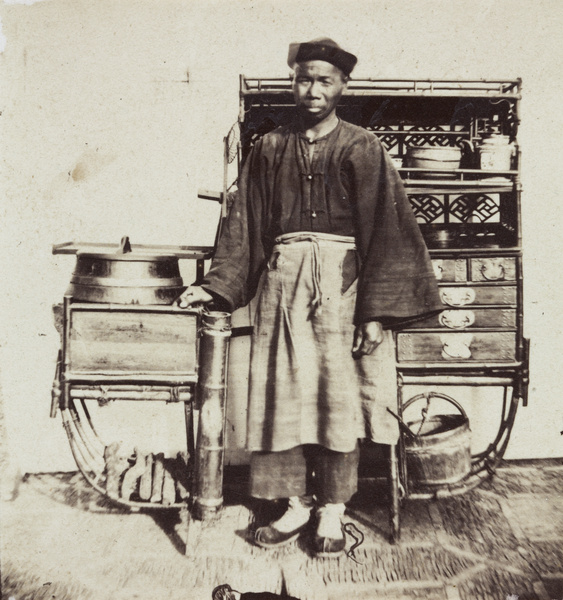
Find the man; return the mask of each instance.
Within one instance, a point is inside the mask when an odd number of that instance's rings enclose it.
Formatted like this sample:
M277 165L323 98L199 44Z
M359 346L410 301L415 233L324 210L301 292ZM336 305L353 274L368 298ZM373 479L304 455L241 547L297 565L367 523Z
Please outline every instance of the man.
M366 437L382 444L396 444L398 436L397 422L385 409L396 405L396 381L393 341L389 326L439 310L440 302L428 254L399 177L376 135L337 118L336 109L357 59L328 38L290 46L288 63L294 70L293 89L297 110L295 123L278 128L257 141L245 163L239 181L239 194L229 213L211 268L200 287L189 287L180 299L183 306L221 301L232 310L251 301L262 275L263 279L253 332L248 415L247 448L252 451L250 493L262 499L290 498L287 512L278 520L256 530L255 542L262 547L276 547L296 538L316 516L314 551L317 556L337 556L346 547L341 522L346 503L357 489L358 440Z

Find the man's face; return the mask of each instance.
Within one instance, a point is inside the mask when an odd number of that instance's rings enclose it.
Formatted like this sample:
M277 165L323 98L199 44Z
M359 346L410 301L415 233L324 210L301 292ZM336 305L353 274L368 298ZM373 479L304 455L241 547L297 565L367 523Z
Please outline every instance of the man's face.
M293 90L296 104L299 112L307 121L317 124L325 120L334 112L342 94L347 86L342 73L336 66L324 61L317 60L300 63L295 67L295 76L293 82Z

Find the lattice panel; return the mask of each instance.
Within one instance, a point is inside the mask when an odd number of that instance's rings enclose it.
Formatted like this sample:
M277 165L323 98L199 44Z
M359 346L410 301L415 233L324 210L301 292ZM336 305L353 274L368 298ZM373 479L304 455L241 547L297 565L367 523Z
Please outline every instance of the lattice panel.
M471 195L460 195L454 198L450 201L449 212L451 222L471 223L486 222L499 222L500 218L500 202L497 194L492 196L481 194L482 195L473 194Z
M409 131L414 133L405 136L405 144L408 146L446 146L451 144L451 136L438 135L442 132L447 131L444 127L436 126L419 127L410 129ZM425 132L437 133L434 135L429 135Z
M447 146L452 145L461 146L462 140L467 139L467 132L463 130L458 130L452 131L451 127L443 126L430 126L426 127L414 127L409 130L409 134L405 136L405 142L406 146ZM443 135L439 134L443 131Z
M367 128L376 134L379 139L384 147L388 152L399 145L399 139L396 134L386 133L379 133L382 132L389 131L390 127L380 126L375 126Z
M404 152L407 147L436 146L447 146L454 145L460 147L462 146L462 141L467 139L469 135L467 129L457 129L453 131L449 126L434 125L430 126L415 126L403 128L398 128L397 126L381 125L367 126L366 128L376 134L387 151L398 150L400 154Z
M444 222L444 201L441 197L429 195L410 195L409 198L412 208L418 223L423 223Z

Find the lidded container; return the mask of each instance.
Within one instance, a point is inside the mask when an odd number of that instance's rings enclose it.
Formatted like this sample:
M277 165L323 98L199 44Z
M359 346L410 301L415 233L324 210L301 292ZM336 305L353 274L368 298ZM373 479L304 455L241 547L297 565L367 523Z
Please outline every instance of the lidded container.
M510 142L509 135L492 134L482 140L479 146L479 150L480 168L483 170L506 171L511 170L512 158L515 154L516 150L514 143Z
M130 304L160 304L169 305L180 295L185 288L180 274L178 256L171 254L156 254L132 248L128 237L124 237L116 253L77 252L76 265L66 295L77 301L103 303Z
M442 170L454 170L459 168L462 153L460 147L450 146L438 146L414 147L407 148L407 166L413 168L437 169Z

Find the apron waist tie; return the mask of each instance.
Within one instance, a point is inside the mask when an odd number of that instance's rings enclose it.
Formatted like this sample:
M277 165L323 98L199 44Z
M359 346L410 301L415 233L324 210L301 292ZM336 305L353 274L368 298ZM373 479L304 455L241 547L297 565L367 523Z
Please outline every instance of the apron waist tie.
M322 309L322 299L321 276L321 268L320 247L317 239L313 237L312 242L311 263L312 277L314 296L311 305L312 315L321 315Z
M322 303L323 297L321 283L321 263L320 248L321 244L346 244L355 250L355 239L350 236L342 236L333 234L309 232L295 232L280 236L275 240L276 244L286 244L300 242L311 242L311 268L313 288L313 297L311 304L312 315L320 315L322 312Z

